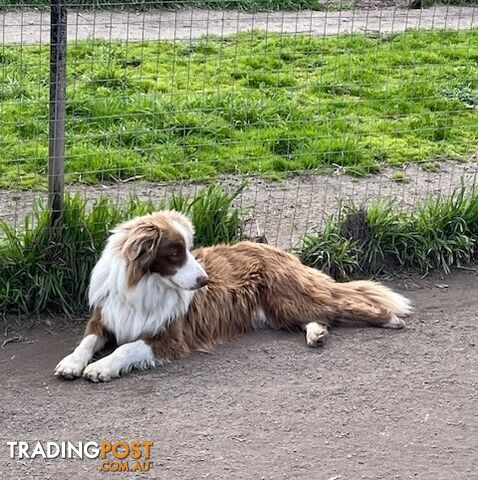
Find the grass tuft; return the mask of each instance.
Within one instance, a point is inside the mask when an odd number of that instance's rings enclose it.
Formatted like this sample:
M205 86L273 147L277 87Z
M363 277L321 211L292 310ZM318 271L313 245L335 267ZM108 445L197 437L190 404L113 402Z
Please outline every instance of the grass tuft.
M435 269L441 269L447 274L453 266L460 266L478 259L478 185L468 189L463 186L455 191L451 197L430 200L410 212L401 212L392 202L374 204L367 211L353 206L346 208L341 214L329 217L322 232L307 234L297 252L304 263L326 271L340 279L345 279L355 275L368 274L378 274L384 270L411 269L425 273Z
M398 183L407 183L411 180L410 179L406 174L405 172L401 171L397 171L392 174L392 180Z
M176 209L190 215L196 230L195 240L198 247L221 243L232 243L242 238L244 211L233 206L233 201L242 191L245 185L230 193L224 192L218 185L213 185L193 197L174 196L169 201L158 204L140 201L137 197L132 197L124 206L116 206L106 198L99 199L89 208L79 196L66 196L62 226L51 231L48 227L51 221L50 212L41 201L34 204L33 213L27 217L22 230L17 230L0 221L0 231L3 235L0 241L0 312L20 315L62 312L69 314L85 311L87 305L86 296L90 273L100 254L111 229L120 222L133 217L166 208Z

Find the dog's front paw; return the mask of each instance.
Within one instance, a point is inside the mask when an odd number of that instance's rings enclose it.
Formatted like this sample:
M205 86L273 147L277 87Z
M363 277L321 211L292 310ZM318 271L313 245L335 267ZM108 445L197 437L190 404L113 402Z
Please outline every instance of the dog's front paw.
M72 379L78 377L80 377L87 364L88 360L74 352L62 359L55 368L54 375L67 379Z
M105 357L89 365L84 369L83 373L83 377L95 383L100 382L107 382L111 380L120 376L120 370L115 364L114 360L108 357Z

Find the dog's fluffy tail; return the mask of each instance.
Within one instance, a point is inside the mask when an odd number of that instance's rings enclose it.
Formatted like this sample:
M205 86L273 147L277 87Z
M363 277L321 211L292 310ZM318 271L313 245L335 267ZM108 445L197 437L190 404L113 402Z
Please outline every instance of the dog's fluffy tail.
M410 300L402 295L379 283L371 281L354 281L348 283L348 286L356 292L358 292L374 303L387 307L392 313L400 317L404 317L408 315L412 312L412 306Z
M337 305L337 314L334 323L341 324L353 324L364 322L371 325L389 328L402 328L405 322L399 317L404 317L408 315L412 312L412 308L410 300L387 287L376 282L370 281L354 281L345 283L335 283L339 305Z

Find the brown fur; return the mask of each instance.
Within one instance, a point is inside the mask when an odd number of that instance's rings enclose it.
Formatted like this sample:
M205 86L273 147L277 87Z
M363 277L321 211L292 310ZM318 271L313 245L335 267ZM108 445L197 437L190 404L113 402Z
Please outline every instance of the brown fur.
M128 282L128 287L133 289L146 273L158 273L164 276L172 276L181 265L186 261L186 249L185 240L181 233L170 227L171 214L176 212L161 215L157 214L143 218L141 222L129 223L122 227L128 234L118 246L119 253L124 257L128 264L127 270ZM178 214L172 218L177 221L184 218Z
M169 360L180 357L192 350L210 350L217 341L229 341L241 334L252 330L258 313L262 308L271 327L303 327L310 322L317 322L324 325L365 323L379 327L389 321L393 313L373 295L373 282L353 282L342 284L336 282L328 276L303 265L296 257L271 246L244 242L232 246L219 246L197 250L193 253L204 266L209 276L209 285L197 292L187 314L173 322L168 329L146 340L152 347L157 357Z
M90 335L91 334L95 334L104 339L107 340L110 338L110 334L104 327L101 322L101 311L99 308L95 308L87 325L84 336Z

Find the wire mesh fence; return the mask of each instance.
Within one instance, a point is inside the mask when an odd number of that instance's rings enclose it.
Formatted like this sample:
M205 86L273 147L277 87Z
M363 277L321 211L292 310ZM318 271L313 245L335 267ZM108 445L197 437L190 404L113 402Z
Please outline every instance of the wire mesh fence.
M400 208L412 206L426 197L448 194L462 182L476 179L478 140L478 9L474 1L435 2L258 0L179 2L106 2L68 1L68 39L66 101L66 191L78 193L90 202L105 195L121 205L133 192L143 199L158 201L176 193L193 194L215 180L230 191L247 179L248 185L236 201L249 209L248 236L265 236L268 242L289 249L312 227L321 227L327 214L334 213L347 202L361 204L380 199L393 199ZM37 197L46 197L49 134L50 16L48 1L14 2L0 1L1 50L0 59L0 217L12 225L20 225Z

